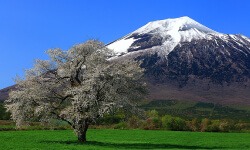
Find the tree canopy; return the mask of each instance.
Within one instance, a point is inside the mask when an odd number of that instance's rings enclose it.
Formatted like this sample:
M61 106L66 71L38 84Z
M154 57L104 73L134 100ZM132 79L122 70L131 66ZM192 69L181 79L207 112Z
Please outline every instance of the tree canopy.
M134 114L138 115L142 114L142 110L136 108L136 102L145 96L147 92L146 84L143 80L143 70L138 62L131 60L122 60L118 61L111 58L115 53L107 48L102 43L95 40L90 40L81 44L75 45L67 51L64 51L59 48L51 49L47 50L46 52L50 58L49 60L34 60L34 68L25 70L25 75L23 79L17 76L16 81L18 85L17 90L13 91L9 94L9 98L6 102L7 110L11 112L11 117L16 123L18 127L26 123L34 117L38 117L41 122L47 122L51 119L56 118L68 122L74 129L78 136L78 141L86 142L86 133L88 126L99 118L115 109L122 109Z

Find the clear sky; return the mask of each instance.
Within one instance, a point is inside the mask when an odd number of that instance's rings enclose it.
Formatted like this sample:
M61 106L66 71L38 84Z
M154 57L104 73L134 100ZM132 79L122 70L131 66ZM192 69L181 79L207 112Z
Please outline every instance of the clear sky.
M250 38L250 0L0 0L0 72L0 89L15 84L12 79L16 77L16 74L22 77L24 73L23 69L27 69L32 67L33 59L48 59L44 51L51 48L59 47L66 50L75 44L85 41L91 38L97 38L105 43L108 43L121 37L137 29L151 21L187 16L208 27L218 32L230 34L236 34L241 33Z

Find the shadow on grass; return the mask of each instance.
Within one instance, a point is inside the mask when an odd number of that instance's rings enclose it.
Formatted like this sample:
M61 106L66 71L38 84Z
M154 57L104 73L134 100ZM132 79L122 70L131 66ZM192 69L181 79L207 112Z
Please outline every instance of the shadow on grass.
M89 141L85 142L87 143L83 143L76 141L42 141L42 143L55 143L64 144L81 145L98 146L109 147L107 148L124 149L174 149L172 148L179 149L225 149L225 147L208 147L194 146L180 145L166 144L162 144L144 143L113 143L105 142Z

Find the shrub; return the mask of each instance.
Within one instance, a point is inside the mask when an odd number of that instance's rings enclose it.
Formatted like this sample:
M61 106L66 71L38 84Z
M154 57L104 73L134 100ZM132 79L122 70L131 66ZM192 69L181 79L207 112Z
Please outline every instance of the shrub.
M195 131L196 132L201 130L201 123L197 120L199 119L196 118L192 119L192 121L188 123L188 127L191 131Z
M233 123L229 123L227 120L223 120L219 122L219 128L220 132L229 132L233 127Z
M212 123L211 122L209 119L205 118L206 119L202 119L201 124L201 132L204 132L208 130L208 125Z
M188 129L187 124L185 120L178 117L172 117L169 115L165 115L162 119L162 124L163 128L167 129L168 130L179 131L183 131L187 129L187 127Z
M3 104L1 102L0 104L0 120L9 120L10 118L11 113L10 112L6 112L6 110Z
M165 129L170 130L171 128L170 124L172 117L171 115L164 115L166 116L162 117L162 127Z
M219 132L220 130L219 126L220 124L218 120L214 121L213 121L211 125L208 126L206 131L209 132Z
M129 125L128 124L124 122L121 122L117 124L114 126L114 129L120 129L124 130L125 129L129 129Z
M148 118L147 120L143 122L141 129L146 130L155 130L156 128L154 124L152 122L152 118Z
M139 127L139 121L137 119L133 118L129 118L128 121L129 127L135 129Z
M159 116L158 112L155 110L151 110L149 114L149 117L156 118L160 117Z
M111 125L112 124L117 124L118 123L123 119L119 116L105 116L103 119L103 123L106 124Z
M185 120L182 119L178 117L176 118L173 117L171 121L171 130L178 131L185 131L186 129L186 124Z

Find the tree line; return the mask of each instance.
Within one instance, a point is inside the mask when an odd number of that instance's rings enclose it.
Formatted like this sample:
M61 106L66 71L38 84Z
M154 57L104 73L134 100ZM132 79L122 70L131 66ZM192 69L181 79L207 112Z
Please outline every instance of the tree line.
M121 113L113 116L108 115L103 118L98 122L99 126L93 125L94 128L102 128L109 127L115 129L132 129L153 130L161 130L178 131L182 131L205 132L245 132L250 133L250 123L245 122L241 121L235 121L230 119L212 120L207 118L199 119L195 118L191 119L186 119L174 116L168 115L159 115L159 114L156 110L152 110L146 112L147 119L143 120L140 119L135 116L130 116L130 117L126 119L125 114Z

